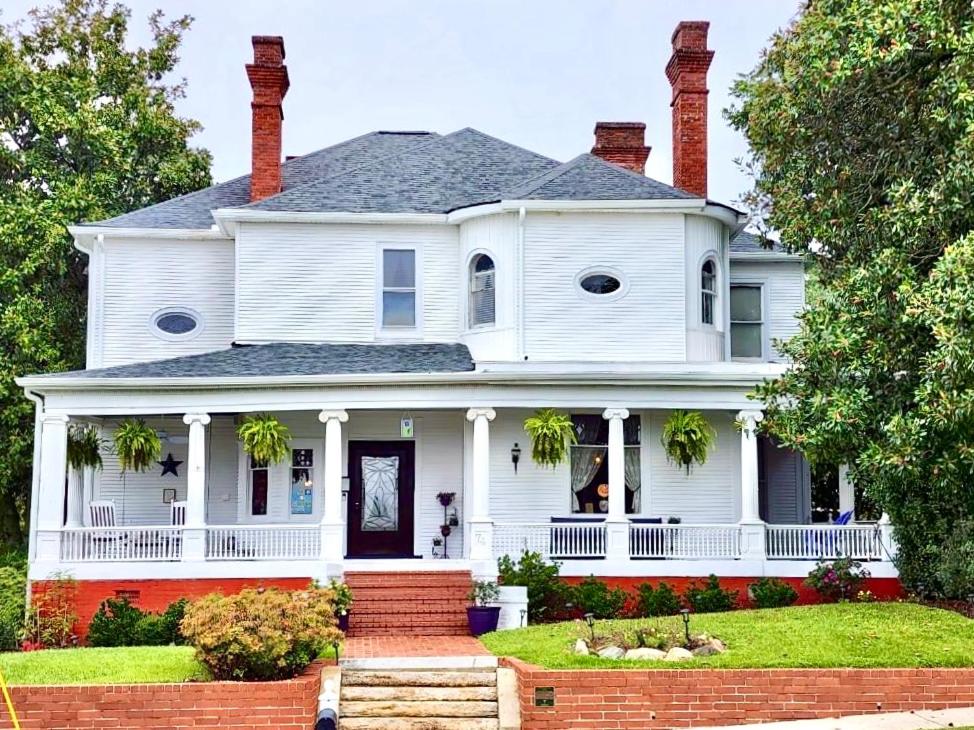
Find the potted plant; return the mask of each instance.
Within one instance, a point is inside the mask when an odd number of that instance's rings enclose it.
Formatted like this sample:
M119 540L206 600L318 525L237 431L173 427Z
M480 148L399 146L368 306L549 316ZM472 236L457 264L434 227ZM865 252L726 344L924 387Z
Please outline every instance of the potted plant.
M129 470L144 472L160 457L161 449L161 442L155 430L147 425L143 419L133 419L129 418L120 422L113 435L114 447L122 473Z
M553 409L540 409L533 415L525 420L523 426L532 441L532 460L540 466L553 468L567 459L570 446L577 443L575 429L570 417Z
M237 436L242 442L244 451L256 462L267 464L283 462L289 456L290 430L274 416L265 413L244 417L237 429Z
M453 502L455 497L455 493L441 492L437 494L437 499L441 505L445 508L450 506Z
M347 633L349 628L351 608L353 599L352 592L348 585L335 579L331 579L328 587L334 594L334 609L339 629L344 633Z
M79 470L89 467L98 468L103 467L101 451L105 444L97 429L91 425L72 425L68 431L67 444L67 461L72 468Z
M669 461L685 468L688 475L694 464L704 464L716 438L716 432L700 412L694 411L675 410L664 425L661 438L661 443Z
M474 581L469 594L468 599L474 604L467 608L468 621L471 635L477 636L497 630L500 607L487 605L497 601L499 597L499 589L497 583L492 581Z

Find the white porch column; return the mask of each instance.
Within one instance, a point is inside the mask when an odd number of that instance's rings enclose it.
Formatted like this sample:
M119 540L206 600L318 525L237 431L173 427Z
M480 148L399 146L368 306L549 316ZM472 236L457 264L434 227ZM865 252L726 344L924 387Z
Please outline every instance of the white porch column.
M764 560L766 556L765 541L765 527L760 515L758 455L758 442L757 431L758 425L763 419L763 412L759 410L743 410L738 413L737 418L741 428L741 516L740 523L742 534L742 556L746 559L757 559Z
M187 508L182 542L183 560L204 560L206 535L205 524L205 509L206 501L205 426L211 422L210 415L203 413L189 413L183 416L184 423L189 426L187 465Z
M63 515L67 466L67 433L68 417L63 415L42 414L41 419L41 432L40 475L38 492L34 497L37 501L37 531L35 556L38 562L58 562L60 554L60 537L59 532L63 525Z
M342 423L348 422L349 416L345 410L322 410L319 414L319 421L325 424L324 489L323 515L321 525L321 548L322 560L327 563L341 564L344 556L344 536L345 526L342 514ZM333 574L333 570L328 570L329 574Z
M625 511L625 461L623 421L629 417L629 410L622 408L607 408L602 414L604 419L608 420L608 485L609 489L608 504L606 547L608 559L629 560L629 523Z
M68 470L66 527L77 528L82 526L83 514L83 487L84 473L88 471L86 467L83 471L70 466L69 465Z
M489 422L495 419L497 413L491 408L470 408L465 416L473 425L471 491L471 507L472 513L468 521L470 526L470 551L468 556L471 560L493 562L493 523L490 516L489 499L490 477Z
M838 473L838 481L839 513L842 514L849 511L853 511L853 518L855 515L855 490L854 485L849 478L849 469L848 465L844 464L839 466Z

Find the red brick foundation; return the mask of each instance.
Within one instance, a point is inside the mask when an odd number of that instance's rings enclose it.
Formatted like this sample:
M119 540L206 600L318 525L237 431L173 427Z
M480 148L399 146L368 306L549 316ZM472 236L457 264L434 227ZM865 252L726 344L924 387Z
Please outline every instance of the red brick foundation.
M11 686L13 702L23 730L90 730L105 728L116 730L162 728L203 730L228 728L255 729L308 730L314 726L317 710L321 665L315 664L299 677L290 681L245 683L232 682L83 686ZM5 708L0 710L0 727L11 727Z
M291 590L306 588L312 580L307 578L246 579L186 579L126 580L84 580L78 582L76 609L78 617L76 632L82 639L86 635L89 623L103 600L124 595L135 605L144 610L158 612L165 610L168 605L181 598L194 599L213 592L233 594L245 588L274 587ZM33 593L41 593L50 585L50 581L33 581L32 588Z
M737 670L546 670L506 657L500 662L517 670L523 730L586 729L613 730L653 730L764 721L823 718L845 715L974 706L974 669L809 669ZM554 687L555 701L554 707L535 707L535 688Z

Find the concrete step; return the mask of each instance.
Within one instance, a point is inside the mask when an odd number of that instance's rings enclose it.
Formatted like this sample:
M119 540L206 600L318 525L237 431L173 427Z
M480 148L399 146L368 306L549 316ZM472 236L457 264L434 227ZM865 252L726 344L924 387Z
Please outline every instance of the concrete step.
M340 715L343 720L347 717L367 717L371 718L382 717L404 718L411 717L462 718L498 718L498 706L496 701L441 701L429 700L417 701L403 700L359 701L347 701L343 698L340 703Z
M396 670L392 671L370 670L345 670L342 674L342 689L354 687L496 687L496 670L491 668L479 670L474 669L435 671Z
M343 686L341 697L343 703L349 701L383 701L392 700L415 701L468 701L493 702L497 700L497 687L482 686Z
M499 721L495 718L461 718L451 717L437 718L433 717L415 718L386 718L364 717L362 718L341 718L340 723L341 730L499 730Z

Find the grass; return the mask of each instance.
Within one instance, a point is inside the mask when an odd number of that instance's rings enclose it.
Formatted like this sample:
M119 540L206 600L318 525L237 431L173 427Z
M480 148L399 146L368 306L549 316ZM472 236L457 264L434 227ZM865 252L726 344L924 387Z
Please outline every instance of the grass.
M194 658L194 650L190 647L163 646L159 647L87 648L53 650L19 653L0 653L0 667L8 683L15 685L150 683L161 683L191 681L205 681L207 677L206 669Z
M691 615L692 634L707 633L721 639L728 645L727 653L677 664L649 661L620 661L572 654L575 639L588 636L588 627L579 622L540 625L484 635L481 640L493 654L515 657L546 668L649 668L698 667L702 668L889 667L951 667L974 666L974 622L957 613L908 603L879 603L871 604L840 604ZM638 627L659 626L683 633L682 618L597 621L596 636L626 635L631 639Z

